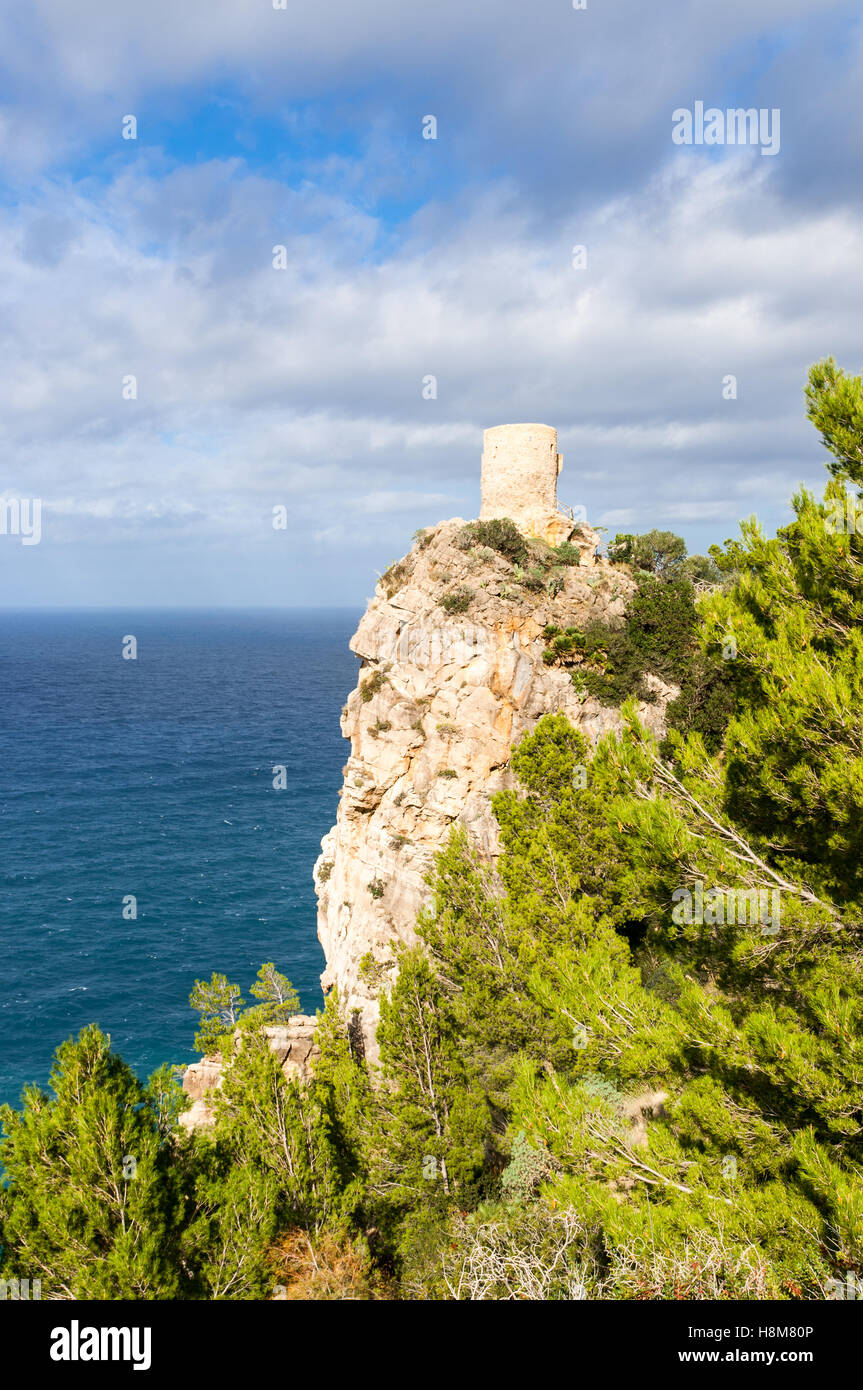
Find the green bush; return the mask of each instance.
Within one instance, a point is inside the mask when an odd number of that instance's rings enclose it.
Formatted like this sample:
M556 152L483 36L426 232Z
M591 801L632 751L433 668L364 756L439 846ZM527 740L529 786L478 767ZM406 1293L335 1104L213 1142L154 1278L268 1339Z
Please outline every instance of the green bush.
M381 582L387 598L391 598L404 584L411 572L412 566L408 557L404 557L400 560L391 562L381 577Z
M636 570L669 580L680 578L717 583L721 580L721 574L713 557L698 555L687 556L687 547L682 537L668 531L653 530L641 535L618 533L607 549L608 558L614 563L628 563Z
M542 1182L550 1176L553 1171L553 1165L546 1149L532 1146L522 1130L516 1136L513 1142L510 1161L501 1178L501 1193L505 1200L526 1202L535 1196Z
M525 564L528 556L527 542L511 519L504 518L470 523L461 534L470 538L470 543L480 546L485 546L500 554L511 563Z
M362 701L366 703L370 702L380 691L384 685L388 683L386 674L384 669L378 667L367 680L361 683L359 688Z
M631 695L648 702L656 698L644 678L649 672L680 688L679 697L668 706L668 726L682 732L701 732L710 751L717 748L737 702L738 671L716 653L705 654L698 641L699 618L693 586L687 578L661 579L653 575L643 575L627 610L625 624L617 628L597 621L582 629L547 625L543 634L548 645L542 654L545 664L572 668L574 685L608 705L618 705Z
M668 531L653 530L642 535L618 533L607 547L608 558L617 563L623 562L631 565L637 570L642 570L655 575L673 576L679 573L687 551L686 543L682 538Z
M443 595L439 601L440 606L450 615L466 613L474 596L472 591L463 587L459 589Z

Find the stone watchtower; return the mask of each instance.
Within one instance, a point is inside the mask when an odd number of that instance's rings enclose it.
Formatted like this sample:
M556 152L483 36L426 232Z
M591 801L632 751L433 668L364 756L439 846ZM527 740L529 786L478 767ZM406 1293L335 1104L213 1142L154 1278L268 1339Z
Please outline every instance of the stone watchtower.
M543 539L555 545L569 538L575 529L574 519L557 508L557 478L562 466L562 457L557 450L557 430L544 424L508 424L485 429L482 459L482 500L480 520L509 517L523 534Z

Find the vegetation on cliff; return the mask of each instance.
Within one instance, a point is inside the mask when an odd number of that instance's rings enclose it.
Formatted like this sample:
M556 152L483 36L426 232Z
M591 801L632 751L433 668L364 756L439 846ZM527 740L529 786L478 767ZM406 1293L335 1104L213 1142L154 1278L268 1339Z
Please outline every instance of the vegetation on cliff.
M95 1028L58 1050L53 1099L31 1087L20 1112L3 1111L1 1231L5 1277L39 1274L65 1297L310 1298L815 1298L863 1268L863 887L860 868L863 825L863 540L854 524L863 480L863 384L825 362L810 373L809 414L831 453L825 496L797 493L791 523L767 539L754 521L712 558L723 579L699 599L673 556L642 581L629 610L632 680L654 669L647 617L667 601L690 616L663 636L677 664L678 714L661 748L640 723L633 697L624 703L625 729L591 749L563 716L545 716L511 754L517 787L493 799L505 853L492 871L457 830L437 863L417 948L399 951L397 976L381 1007L379 1075L373 1079L333 993L317 1027L321 1055L309 1084L286 1080L253 1012L218 1096L213 1130L181 1136L175 1123L183 1098L165 1070L142 1087ZM223 1023L225 981L214 976L207 1018Z
M629 695L650 703L656 699L655 678L677 687L680 695L671 702L667 717L670 728L701 733L710 752L718 749L736 702L739 671L731 662L727 644L706 645L700 640L701 622L696 584L707 590L719 588L724 575L717 558L688 554L684 540L668 532L653 531L643 536L618 534L608 548L608 556L614 563L625 564L636 576L637 588L627 607L626 620L615 624L595 620L583 629L548 624L543 632L548 645L543 655L546 664L570 668L575 687L609 705L620 705Z

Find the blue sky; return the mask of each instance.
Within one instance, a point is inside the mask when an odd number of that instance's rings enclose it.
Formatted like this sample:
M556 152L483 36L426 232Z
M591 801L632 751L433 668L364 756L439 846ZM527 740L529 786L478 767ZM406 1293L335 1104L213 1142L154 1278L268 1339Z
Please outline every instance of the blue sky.
M36 1L0 9L0 496L42 499L41 544L0 534L0 604L13 605L360 604L417 527L478 512L482 428L529 419L557 425L564 462L559 495L611 531L670 527L701 550L753 512L774 530L799 482L821 488L823 450L804 416L802 391L809 363L831 352L851 371L862 370L863 22L858 4L788 0L665 1L591 0L578 12L568 0L321 3L275 11L271 0ZM782 147L774 158L752 148L674 145L672 111L699 102L780 110ZM572 268L573 245L588 247L587 270ZM422 139L423 116L437 117L437 140ZM123 117L136 116L137 140L122 139ZM287 507L287 529L273 530L273 507ZM727 374L738 378L737 400L722 399ZM437 377L437 399L423 399L422 379ZM286 269L273 269L273 246L286 247ZM122 381L136 377L137 399L123 399Z

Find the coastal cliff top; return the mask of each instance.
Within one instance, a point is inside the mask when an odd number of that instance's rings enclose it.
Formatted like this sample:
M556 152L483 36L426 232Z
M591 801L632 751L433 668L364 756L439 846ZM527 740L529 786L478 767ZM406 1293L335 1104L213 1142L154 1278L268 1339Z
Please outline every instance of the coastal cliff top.
M528 621L539 633L547 623L565 627L598 619L612 623L623 622L626 602L636 585L627 572L596 554L600 535L588 526L570 524L570 537L557 547L537 539L522 536L510 521L470 521L454 518L417 533L411 549L383 573L376 589L375 602L387 604L414 620L434 618L440 625L453 621L485 627L522 628Z

